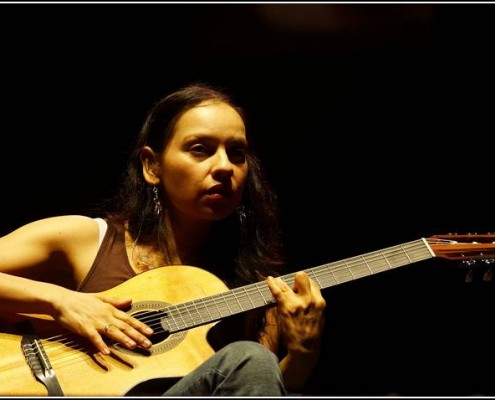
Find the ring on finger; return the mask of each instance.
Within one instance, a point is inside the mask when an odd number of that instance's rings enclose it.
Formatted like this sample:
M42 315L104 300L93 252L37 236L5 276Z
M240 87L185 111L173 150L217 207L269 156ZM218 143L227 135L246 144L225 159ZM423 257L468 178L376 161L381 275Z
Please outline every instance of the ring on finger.
M108 331L112 325L113 324L107 324L103 329L106 335L108 332Z

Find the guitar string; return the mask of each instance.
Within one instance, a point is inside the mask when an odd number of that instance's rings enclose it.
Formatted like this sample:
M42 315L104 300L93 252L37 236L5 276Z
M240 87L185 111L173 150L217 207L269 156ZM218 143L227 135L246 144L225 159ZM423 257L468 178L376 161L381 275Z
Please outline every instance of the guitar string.
M199 325L241 312L245 310L263 306L275 302L265 282L257 282L257 283L218 294L168 307L162 310L156 310L145 313L148 317L138 318L154 329L156 333L171 331L173 333L186 328ZM433 257L422 238L412 242L382 250L372 252L344 260L322 265L304 270L323 288L380 272ZM79 358L81 349L87 354L91 353L89 341L71 333L67 335L58 335L44 340L56 344L47 350L53 358L53 363L57 362L58 354L62 352L65 362L72 361L71 354L67 354L66 346L71 347L73 358ZM426 241L430 244L452 244L451 240L435 239ZM165 329L162 324L164 320L165 315L167 321L175 321L175 328ZM288 284L292 285L294 280L294 274L281 276ZM233 298L239 307L231 308L228 304ZM391 265L390 259L400 258L400 264ZM178 314L181 318L182 326L175 320ZM197 324L197 317L203 315L201 322ZM253 301L253 294L257 294L257 300ZM156 317L157 313L163 313L161 317ZM55 351L58 347L59 353Z
M198 308L195 301L190 302L184 303L181 305L185 308L188 308L188 305L191 304L194 306L196 311L198 310ZM345 269L344 267L343 269L347 271L349 266L353 266L348 262L344 264ZM241 288L245 293L250 294L249 291L249 289L245 288ZM334 269L330 271L333 275L336 272L338 272L338 269ZM373 263L373 260L368 257L367 263ZM337 279L335 279L331 281L333 281L337 283L339 283L341 282ZM318 279L315 272L314 274L314 268L313 271L310 270L317 279ZM230 308L228 314L231 314L232 312L232 311ZM362 256L364 257L359 257L366 260L366 257ZM325 265L325 267L331 266L330 265L330 264ZM218 316L220 316L224 315L223 311L222 313L221 311L221 315ZM351 278L354 279L357 277L353 276ZM369 269L368 265L365 269ZM210 315L212 314L208 312L209 316ZM365 275L369 275L367 272ZM222 296L226 294L221 294ZM402 248L400 251L402 252ZM387 269L389 268L385 268L385 270ZM350 273L353 275L352 272ZM259 291L259 287L258 290L256 291ZM383 257L379 257L382 258L384 258ZM208 305L205 306L208 307ZM187 323L188 325L190 324L188 323ZM376 267L375 270L376 272ZM395 249L394 251L396 251ZM379 255L381 256L381 254ZM337 266L339 266L338 264ZM235 292L235 290L233 291ZM233 293L235 294L237 293ZM215 297L214 295L213 297ZM179 306L181 306L180 304ZM345 265L346 264L348 265ZM373 274L373 271L372 272ZM252 304L252 301L251 302ZM204 305L204 302L203 303Z
M252 303L247 306L255 306L252 300L253 288L255 293L259 293L263 300L264 304L260 304L265 306L267 302L263 295L263 291L258 286L254 286L250 288L248 287L239 288L246 294L249 295L248 298L250 303ZM189 311L189 307L191 304L194 308L193 311L197 314L201 314L201 312L197 305L197 300L177 305L176 308L181 307L186 310L188 314L191 314L191 311ZM341 270L349 271L351 275L351 279L357 279L357 277L352 274L352 269L349 268L354 265L350 265L350 262L345 262L344 268ZM209 305L204 302L208 300L203 299L202 301L205 308L208 314L208 321L217 317L213 317L209 309L211 305ZM232 292L233 296L231 295L230 297L234 297L241 308L241 312L246 307L239 303L239 298L238 294L235 289ZM364 259L365 263L369 264L375 262L369 257L364 256L360 256L355 259ZM226 315L224 311L219 310L218 318L219 317L235 313L229 308ZM315 278L318 279L318 275L314 272L315 268L308 270L308 272L312 273ZM221 293L221 294L210 297L210 300L215 300L215 297L221 296L224 297L226 293ZM403 248L393 249L393 251L403 253ZM337 269L330 270L331 273L334 274L340 270L336 268ZM336 278L331 282L336 283L340 283L340 281ZM190 325L190 322L184 320L185 325L188 326ZM384 258L382 252L379 252L380 259ZM366 273L358 277L369 275L366 271ZM375 271L369 271L376 274L377 270L375 267ZM366 265L365 269L370 269L369 265ZM327 264L322 267L327 267L332 264ZM411 260L411 262L416 262L416 260ZM390 269L388 267L382 270ZM214 304L219 305L215 301ZM196 318L191 319L196 321ZM150 319L149 325L152 321ZM337 263L337 268L339 265ZM352 262L352 259L349 260Z
M176 306L176 307L180 314L181 309L187 311L189 318L193 316L189 310L190 305L194 305L194 311L197 315L201 314L201 310L196 306L196 302L188 302L181 305ZM225 308L224 306L222 310L218 309L218 302L214 301L217 296L213 296L208 300L213 300L214 305L219 311L220 315L218 316L220 317L224 315L230 315L234 313L230 307ZM368 264L375 262L371 257L372 257L378 254L379 259L383 258L383 252L372 252L370 257L362 256L357 258L361 259L361 258L365 259ZM256 285L251 288L241 288L246 295L252 294L253 287L256 292L260 292L265 302L266 302L261 290ZM338 267L330 271L332 275L332 283L339 283L340 281L335 276L335 272L339 271L339 267L342 263L338 263L334 266ZM235 291L226 297L235 298L241 308L241 312L244 307L239 301L238 292L237 294ZM344 264L344 268L340 268L340 270L347 270L349 266L352 266L352 259L345 261ZM204 300L202 304L208 312L208 316L211 317L212 314L209 311L209 306ZM183 321L185 326L190 325L194 318L188 320L183 317ZM395 248L387 253L391 254L398 251L402 253L403 249L400 248L396 250ZM229 301L225 299L225 293L221 293L220 296L224 298L222 304ZM316 278L315 268L309 270L310 274L313 274ZM150 319L147 323L150 325L153 325L154 321ZM254 304L251 299L249 306L253 306ZM331 264L328 264L320 267L327 267L331 266ZM352 275L351 279L355 279L356 277ZM158 321L162 321L162 318L159 318ZM369 269L369 264L368 266L364 269ZM288 278L288 282L290 282L291 278ZM154 312L149 314L151 315L156 313ZM375 267L375 272L377 271ZM384 269L388 269L388 267ZM372 273L374 272L370 270ZM156 326L155 329L156 332Z
M370 274L368 270L372 273L380 272L376 267L376 261L380 261L387 257L383 257L383 252L374 252L367 256L362 256L347 260L343 263L339 262L333 265L329 264L306 270L309 274L318 281L321 287L326 286L320 283L325 279L325 275L330 276L331 283L340 283L352 279L357 279L356 275L349 272L349 268L358 265L362 265L362 259L366 260L366 266L361 269L367 272L357 277L361 277ZM232 290L227 296L235 299L242 312L245 307L253 308L253 294L261 294L257 296L264 301L258 303L258 306L266 305L267 301L262 292L269 293L270 302L274 301L272 296L264 282L259 283ZM196 310L189 311L191 303L197 309L197 301L192 301L176 306L183 309L178 314L182 317L184 326L190 326L190 320L194 320L197 318L186 319L183 314L190 314ZM226 312L219 309L220 316L237 313L237 307L234 309L228 308ZM393 256L393 252L403 255L405 249L399 248L388 253ZM418 261L414 257L411 259L404 257L403 261L405 264ZM285 276L287 283L293 284L293 276ZM348 275L339 277L337 273L344 270ZM386 264L386 267L381 270L386 270L392 268L388 260ZM239 301L246 298L250 301L244 301L244 305ZM208 303L205 307L210 315ZM322 270L323 274L318 275L318 270ZM374 266L374 271L370 270L371 266ZM221 302L220 304L228 304L228 302ZM249 296L242 296L246 292ZM428 252L428 258L432 255ZM218 296L227 295L224 293ZM339 280L343 277L346 279ZM410 256L414 256L411 252ZM262 289L259 285L263 285ZM207 300L203 298L203 302Z
M175 314L182 316L183 325L181 329L176 320L176 327L177 331L186 327L196 325L194 315L190 309L192 304L196 316L201 315L201 309L208 310L208 318L213 318L210 310L212 303L218 311L218 317L233 315L238 312L244 311L245 307L239 299L240 291L250 299L250 304L247 304L250 310L255 305L250 296L254 292L261 295L263 302L262 306L275 301L271 295L268 288L264 282L259 282L246 287L234 289L229 293L222 293L205 298L201 300L201 307L197 307L197 301L191 301L166 308L170 312L163 314L168 317L168 320L175 320ZM425 248L423 240L419 240L405 245L392 247L392 248L374 252L346 260L308 269L307 272L319 282L323 281L324 275L331 275L330 282L334 284L344 282L337 279L336 274L341 271L348 271L353 264L359 261L358 266L362 264L362 259L366 260L366 266L364 269L373 273L380 272L375 268L374 272L369 267L378 260L387 259L384 256L385 251L390 257L395 253L405 253L405 247L411 247L411 253L413 250L413 246L420 244ZM88 341L73 334L68 335L60 335L45 340L57 342L63 346L58 346L66 361L70 359L70 353L73 353L76 357L81 353L77 351L85 348L84 342L88 343ZM145 317L142 321L148 324L156 331L167 331L162 326L163 317L148 320L148 322ZM239 310L234 310L228 306L228 302L234 298L239 306ZM293 273L282 277L289 284L293 283ZM50 351L54 364L58 354ZM384 270L392 268L388 259ZM347 274L345 281L357 278ZM65 346L69 346L74 350L68 354ZM317 277L317 270L323 270L323 274ZM268 302L262 292L269 294ZM407 258L406 264L412 262L416 262ZM222 298L222 303L215 300L220 297ZM157 311L153 311L148 315L155 315ZM183 313L187 311L188 317L184 317ZM77 338L75 342L67 339ZM200 324L204 323L205 319L202 319ZM368 271L366 274L361 276L369 275Z

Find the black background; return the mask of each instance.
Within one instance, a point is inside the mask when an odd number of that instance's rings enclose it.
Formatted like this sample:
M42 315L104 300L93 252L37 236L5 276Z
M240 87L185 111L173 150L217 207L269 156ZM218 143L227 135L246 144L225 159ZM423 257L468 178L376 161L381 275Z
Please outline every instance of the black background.
M436 234L495 231L493 212L493 51L495 6L490 4L234 4L0 4L0 132L2 200L0 210L2 234L32 220L59 214L84 213L88 206L113 192L125 163L129 146L153 101L184 83L194 80L205 80L232 88L248 112L251 138L280 197L292 269L299 270ZM494 283L483 281L481 268L470 285L464 282L464 273L455 262L434 259L325 289L328 306L323 355L311 381L309 394L327 396L436 395L440 396L495 395L492 372Z

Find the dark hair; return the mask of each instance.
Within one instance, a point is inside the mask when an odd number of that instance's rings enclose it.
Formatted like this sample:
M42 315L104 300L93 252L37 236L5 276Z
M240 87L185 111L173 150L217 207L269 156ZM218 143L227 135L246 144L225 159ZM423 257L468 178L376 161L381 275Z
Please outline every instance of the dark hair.
M230 286L234 286L259 280L269 274L277 273L283 262L277 199L265 178L259 160L252 152L248 152L247 159L249 170L240 211L221 221L214 222L212 232L209 238L207 259L201 267L205 267L222 279ZM144 243L158 243L164 254L168 255L166 218L156 216L154 209L152 187L144 180L140 155L144 146L149 146L157 153L162 153L171 138L178 119L187 111L205 101L211 100L223 102L237 110L244 121L245 116L241 108L235 105L232 98L227 92L203 83L194 83L181 88L156 102L151 108L138 135L128 161L128 167L122 178L119 192L112 200L114 208L106 217L110 220L128 223L128 229L133 240L138 240ZM163 212L167 213L166 202L162 201L164 208Z

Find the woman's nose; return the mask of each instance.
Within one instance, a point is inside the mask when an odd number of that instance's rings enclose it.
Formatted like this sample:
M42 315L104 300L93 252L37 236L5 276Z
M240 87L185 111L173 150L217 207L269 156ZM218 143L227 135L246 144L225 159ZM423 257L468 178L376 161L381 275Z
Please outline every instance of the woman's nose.
M212 169L214 173L219 173L231 175L233 171L233 164L228 155L225 151L218 151L215 155L214 159L213 160L213 165Z

